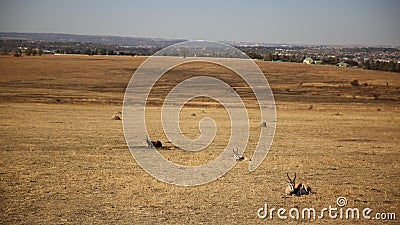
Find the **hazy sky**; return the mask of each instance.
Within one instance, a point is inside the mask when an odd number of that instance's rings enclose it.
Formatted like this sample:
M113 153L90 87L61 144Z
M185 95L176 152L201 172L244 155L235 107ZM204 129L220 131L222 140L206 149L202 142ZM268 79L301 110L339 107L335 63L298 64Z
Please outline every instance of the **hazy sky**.
M296 0L255 1L250 0L218 1L203 0L199 1L169 0L160 1L150 0L133 1L125 0L117 1L61 0L0 0L0 32L39 32L110 35L148 37L199 39L221 41L247 41L273 43L308 44L352 44L393 45L400 46L400 0L316 0L312 1Z

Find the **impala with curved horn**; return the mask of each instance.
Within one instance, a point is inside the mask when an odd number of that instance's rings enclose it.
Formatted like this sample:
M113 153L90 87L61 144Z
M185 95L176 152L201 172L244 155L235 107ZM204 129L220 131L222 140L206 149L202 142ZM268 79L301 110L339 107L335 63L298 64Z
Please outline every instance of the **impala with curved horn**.
M294 195L299 196L303 195L314 194L314 193L311 188L307 183L296 183L296 172L293 179L292 180L287 172L287 178L289 179L288 183L289 183L285 190L285 195L288 196Z
M233 154L236 161L246 161L247 159L246 157L240 156L238 152L239 150L237 147L235 148L233 148Z

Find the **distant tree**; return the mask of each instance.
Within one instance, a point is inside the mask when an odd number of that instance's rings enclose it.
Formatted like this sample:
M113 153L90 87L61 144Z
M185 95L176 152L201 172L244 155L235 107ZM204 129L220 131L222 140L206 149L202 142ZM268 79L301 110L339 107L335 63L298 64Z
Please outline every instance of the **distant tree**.
M32 48L28 48L25 50L25 54L28 56L31 56L33 52Z
M247 54L250 58L255 59L262 59L262 57L259 53L255 52L250 52Z
M335 64L339 63L339 59L336 57L327 57L329 58L325 58L322 60L322 64L337 65Z
M358 62L358 67L362 68L363 70L364 68L365 63L363 61L359 61L361 62Z
M271 61L272 59L272 55L273 54L269 53L265 55L264 58L265 61Z
M374 70L378 70L381 62L378 60L374 62L371 62L371 69Z
M106 49L102 48L100 51L100 55L107 55L107 53Z
M93 53L92 49L88 49L90 48L86 49L84 54L91 56L92 56L94 52Z
M363 66L363 69L370 70L371 68L371 64L369 60L365 61L365 62Z
M280 60L280 58L278 54L276 52L276 54L272 56L272 60L275 61Z
M344 62L348 63L351 67L354 67L359 66L359 63L353 60L347 60Z
M378 61L380 62L376 64L379 64L377 66L377 70L383 71L385 64L384 66L385 62Z
M381 62L381 64L379 70L384 71L389 71L389 63L387 62Z
M289 56L288 57L288 62L296 62L296 55L294 54Z
M393 63L395 64L394 67L394 72L400 72L400 63Z
M395 65L394 61L389 61L388 64L388 70L386 71L393 72L395 69Z
M13 54L14 57L18 57L22 56L22 52L20 48L18 48Z

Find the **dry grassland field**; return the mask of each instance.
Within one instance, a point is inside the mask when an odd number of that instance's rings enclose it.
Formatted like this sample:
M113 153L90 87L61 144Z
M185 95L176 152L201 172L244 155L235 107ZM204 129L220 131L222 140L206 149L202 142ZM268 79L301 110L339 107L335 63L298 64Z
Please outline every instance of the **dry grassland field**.
M256 61L268 80L274 93L277 109L277 126L274 141L267 157L258 169L252 172L248 171L248 161L240 162L224 176L208 184L191 187L176 186L159 181L140 168L126 145L121 120L110 120L113 115L120 115L125 89L133 73L146 58L141 57L67 56L0 57L0 224L62 224L67 223L90 224L287 224L309 223L308 219L279 219L275 213L273 218L259 219L256 212L267 203L269 208L301 209L311 206L318 211L325 207L337 207L336 201L339 196L347 198L347 207L372 208L371 217L378 213L396 213L396 220L330 219L327 215L322 219L310 219L316 224L397 224L400 219L400 74L337 67ZM249 87L230 71L215 65L201 62L185 64L174 68L164 75L151 92L146 111L146 121L151 139L159 139L171 150L159 149L162 155L172 161L187 165L199 165L215 158L223 151L230 134L230 124L227 112L214 101L206 98L195 99L187 104L180 114L181 130L191 139L199 136L198 121L206 115L217 121L218 129L214 142L205 150L193 153L174 148L165 136L161 127L160 108L165 95L174 85L191 76L206 75L220 78L234 87L245 102L250 114L251 136L244 155L251 158L258 140L260 129L257 105ZM292 175L296 172L298 181L306 181L316 193L312 195L287 198L282 198L287 183L286 172ZM350 84L354 79L359 81L359 88Z

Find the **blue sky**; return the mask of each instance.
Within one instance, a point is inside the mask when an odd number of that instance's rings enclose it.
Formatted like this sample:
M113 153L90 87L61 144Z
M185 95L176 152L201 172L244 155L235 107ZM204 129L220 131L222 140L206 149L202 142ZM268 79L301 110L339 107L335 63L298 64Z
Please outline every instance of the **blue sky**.
M400 0L327 0L311 1L289 0L262 1L254 0L212 1L208 0L194 1L180 1L176 0L164 1L149 0L133 1L123 0L117 1L61 0L1 0L0 5L0 32L40 32L109 35L147 37L198 39L221 41L244 41L274 43L305 44L338 44L392 45L400 46Z

